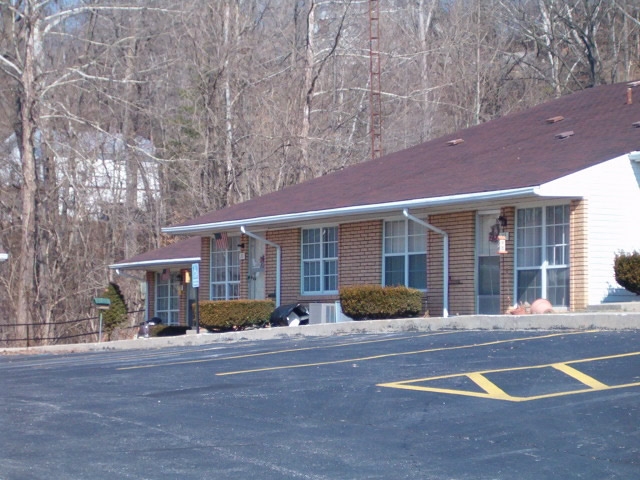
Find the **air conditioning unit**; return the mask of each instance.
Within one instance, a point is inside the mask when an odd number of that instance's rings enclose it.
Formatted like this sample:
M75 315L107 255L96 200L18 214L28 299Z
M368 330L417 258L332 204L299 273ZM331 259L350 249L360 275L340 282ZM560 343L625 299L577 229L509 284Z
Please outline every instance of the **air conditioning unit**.
M336 323L336 303L309 303L309 324Z
M329 303L309 303L309 312L310 316L309 323L311 324L332 323L349 322L353 320L342 312L341 306L339 301Z

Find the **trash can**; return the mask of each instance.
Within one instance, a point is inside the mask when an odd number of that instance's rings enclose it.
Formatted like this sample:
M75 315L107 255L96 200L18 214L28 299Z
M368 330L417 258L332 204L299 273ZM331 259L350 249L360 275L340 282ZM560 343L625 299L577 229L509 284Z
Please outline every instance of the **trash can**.
M140 323L137 338L149 338L150 334L150 326L158 325L162 323L162 319L159 317L154 317L149 320L145 320L144 322Z
M309 313L306 307L301 304L288 304L276 308L270 316L270 322L271 326L288 326L309 325Z

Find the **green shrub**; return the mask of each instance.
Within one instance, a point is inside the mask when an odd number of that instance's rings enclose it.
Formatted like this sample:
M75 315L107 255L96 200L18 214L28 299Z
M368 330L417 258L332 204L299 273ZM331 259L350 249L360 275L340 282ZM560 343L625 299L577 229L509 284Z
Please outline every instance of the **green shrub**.
M159 325L150 326L149 333L151 337L159 337L174 336L185 335L189 327L185 326L167 325L163 325L161 324Z
M204 301L199 303L200 317L200 325L205 328L213 330L239 330L254 327L260 327L265 325L269 320L271 314L275 307L274 302L269 300L232 300L228 301Z
M422 291L401 286L385 287L377 285L344 286L340 291L340 299L342 311L348 316L355 320L372 319L382 319L414 317L420 315L422 308Z
M630 292L640 295L640 252L626 253L622 251L615 255L614 268L615 278L618 284L620 285Z
M125 301L120 289L116 283L109 283L109 285L102 295L104 297L110 299L110 307L106 310L102 311L103 329L110 339L114 330L125 323L127 319L127 309Z

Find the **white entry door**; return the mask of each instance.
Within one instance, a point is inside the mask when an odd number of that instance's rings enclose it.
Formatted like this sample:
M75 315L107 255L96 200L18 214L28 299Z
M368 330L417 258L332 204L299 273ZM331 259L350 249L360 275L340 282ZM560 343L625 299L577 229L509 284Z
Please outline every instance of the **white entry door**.
M265 299L265 257L266 251L265 242L250 237L249 244L248 282L249 298L259 300Z
M476 269L477 273L476 294L476 310L478 314L500 314L500 257L498 253L498 243L496 227L499 212L493 213L479 214L477 219L476 238Z

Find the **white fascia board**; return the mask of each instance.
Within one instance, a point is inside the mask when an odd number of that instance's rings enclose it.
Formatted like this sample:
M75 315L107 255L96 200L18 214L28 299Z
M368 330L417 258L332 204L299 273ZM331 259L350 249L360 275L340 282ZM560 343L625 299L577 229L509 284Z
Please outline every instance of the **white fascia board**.
M126 263L115 264L109 265L109 269L136 269L143 270L150 267L155 267L165 265L173 265L184 264L199 263L202 259L199 257L189 257L191 258L186 258L167 260L162 260L146 261Z
M279 215L234 220L222 222L184 226L169 227L161 228L162 232L172 234L195 234L227 229L253 226L317 220L338 216L346 216L388 212L406 209L435 207L470 202L491 201L530 196L539 196L539 186L532 186L515 189L488 192L484 192L392 202L338 208Z

